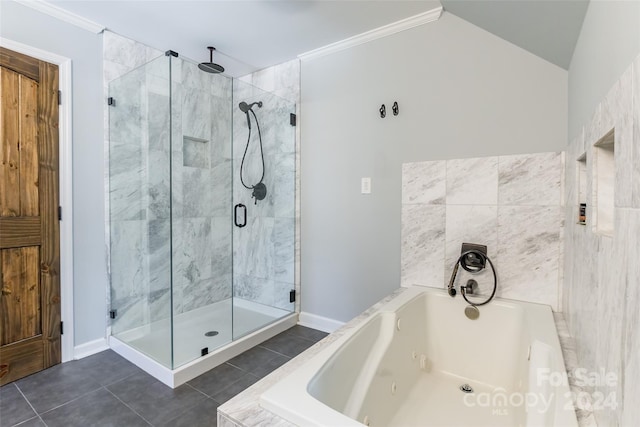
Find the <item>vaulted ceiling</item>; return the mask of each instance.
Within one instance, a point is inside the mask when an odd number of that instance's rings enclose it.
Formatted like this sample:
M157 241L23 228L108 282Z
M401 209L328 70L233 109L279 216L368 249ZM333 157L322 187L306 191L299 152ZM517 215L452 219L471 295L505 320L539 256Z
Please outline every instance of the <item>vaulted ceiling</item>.
M115 32L161 50L171 49L196 61L208 60L207 45L216 46L219 56L213 61L225 64L228 74L236 76L292 59L300 54L415 15L439 7L441 2L425 0L373 0L352 0L338 1L316 0L297 0L279 1L267 0L195 1L49 0L53 4L102 25ZM444 9L563 68L568 68L588 4L588 0L441 0Z

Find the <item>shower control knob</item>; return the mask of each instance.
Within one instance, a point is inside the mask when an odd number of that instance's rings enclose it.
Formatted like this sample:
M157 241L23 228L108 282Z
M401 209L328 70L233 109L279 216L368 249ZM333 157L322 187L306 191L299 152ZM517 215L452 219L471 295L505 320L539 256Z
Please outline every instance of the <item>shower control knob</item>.
M252 197L255 198L256 205L258 200L262 200L266 197L267 191L266 187L264 183L259 183L254 186L253 187Z

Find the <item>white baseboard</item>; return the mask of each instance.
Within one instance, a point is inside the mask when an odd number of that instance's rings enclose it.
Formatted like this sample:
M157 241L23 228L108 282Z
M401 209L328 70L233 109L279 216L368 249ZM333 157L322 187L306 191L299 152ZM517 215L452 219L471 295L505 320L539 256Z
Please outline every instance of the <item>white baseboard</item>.
M314 314L303 312L299 313L299 319L298 324L311 328L325 332L331 333L343 326L346 323Z
M85 343L74 347L74 359L81 359L108 349L109 347L106 338L101 338L96 340Z

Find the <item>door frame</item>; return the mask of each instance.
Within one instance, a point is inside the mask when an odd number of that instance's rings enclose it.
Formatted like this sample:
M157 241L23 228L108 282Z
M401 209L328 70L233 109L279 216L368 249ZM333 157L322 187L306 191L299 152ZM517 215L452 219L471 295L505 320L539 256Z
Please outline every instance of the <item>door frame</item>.
M59 89L63 95L59 107L59 200L63 215L60 224L60 281L61 303L61 320L64 324L64 333L61 337L61 357L63 363L74 359L73 273L73 219L72 186L72 97L71 59L15 41L0 36L0 46L58 66L59 72Z

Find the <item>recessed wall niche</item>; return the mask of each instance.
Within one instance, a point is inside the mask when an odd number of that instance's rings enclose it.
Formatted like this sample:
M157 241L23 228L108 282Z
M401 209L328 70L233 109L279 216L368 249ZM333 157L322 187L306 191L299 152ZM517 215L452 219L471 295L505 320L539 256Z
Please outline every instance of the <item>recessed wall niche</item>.
M594 144L594 175L595 182L594 189L595 211L597 212L595 220L595 231L600 234L609 236L613 236L614 226L614 193L615 171L614 151L615 141L615 131L611 130L602 138Z
M586 215L587 193L587 154L583 153L577 160L577 190L577 199L578 211L577 222L582 225L586 224Z
M183 166L201 168L209 168L208 140L187 136L183 136Z

